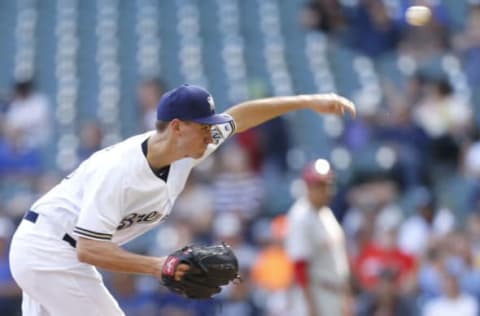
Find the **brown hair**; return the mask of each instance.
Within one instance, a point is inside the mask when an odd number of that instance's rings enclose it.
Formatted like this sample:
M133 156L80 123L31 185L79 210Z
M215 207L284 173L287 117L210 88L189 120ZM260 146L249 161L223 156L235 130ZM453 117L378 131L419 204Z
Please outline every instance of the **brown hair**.
M163 132L168 126L170 122L168 121L163 121L157 120L156 123L156 128L157 132Z

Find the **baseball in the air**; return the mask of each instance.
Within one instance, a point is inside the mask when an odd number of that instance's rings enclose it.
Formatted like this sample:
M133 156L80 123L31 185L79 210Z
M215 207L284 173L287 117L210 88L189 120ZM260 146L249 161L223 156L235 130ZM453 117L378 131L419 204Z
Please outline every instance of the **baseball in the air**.
M432 14L429 8L425 6L410 6L406 11L406 19L409 24L415 26L421 26L427 24L430 19Z

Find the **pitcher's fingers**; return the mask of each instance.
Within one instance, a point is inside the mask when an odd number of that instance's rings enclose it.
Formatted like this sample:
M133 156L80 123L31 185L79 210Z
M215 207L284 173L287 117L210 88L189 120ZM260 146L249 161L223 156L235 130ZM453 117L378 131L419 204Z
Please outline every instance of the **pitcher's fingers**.
M352 116L354 119L356 116L356 109L354 103L349 100L344 98L344 106L346 109Z
M187 264L184 264L182 263L178 265L177 270L178 271L185 272L189 270L190 270L191 267Z

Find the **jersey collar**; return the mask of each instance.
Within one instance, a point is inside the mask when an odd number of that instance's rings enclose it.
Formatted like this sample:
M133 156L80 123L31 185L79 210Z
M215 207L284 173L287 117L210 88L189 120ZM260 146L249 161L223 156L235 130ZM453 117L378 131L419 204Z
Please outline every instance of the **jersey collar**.
M168 177L170 168L170 165L157 169L153 168L149 165L153 173L159 178L166 182L167 182ZM141 145L142 151L145 157L146 158L147 158L148 148L148 141L150 137L149 137L144 141L143 141Z

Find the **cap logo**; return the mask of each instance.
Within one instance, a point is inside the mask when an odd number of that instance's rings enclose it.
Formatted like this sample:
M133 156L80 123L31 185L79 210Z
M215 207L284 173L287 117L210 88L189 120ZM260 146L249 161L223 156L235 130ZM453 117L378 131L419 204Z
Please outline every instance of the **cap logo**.
M207 102L208 102L210 106L210 110L213 111L215 110L215 106L213 98L210 94L207 98Z

